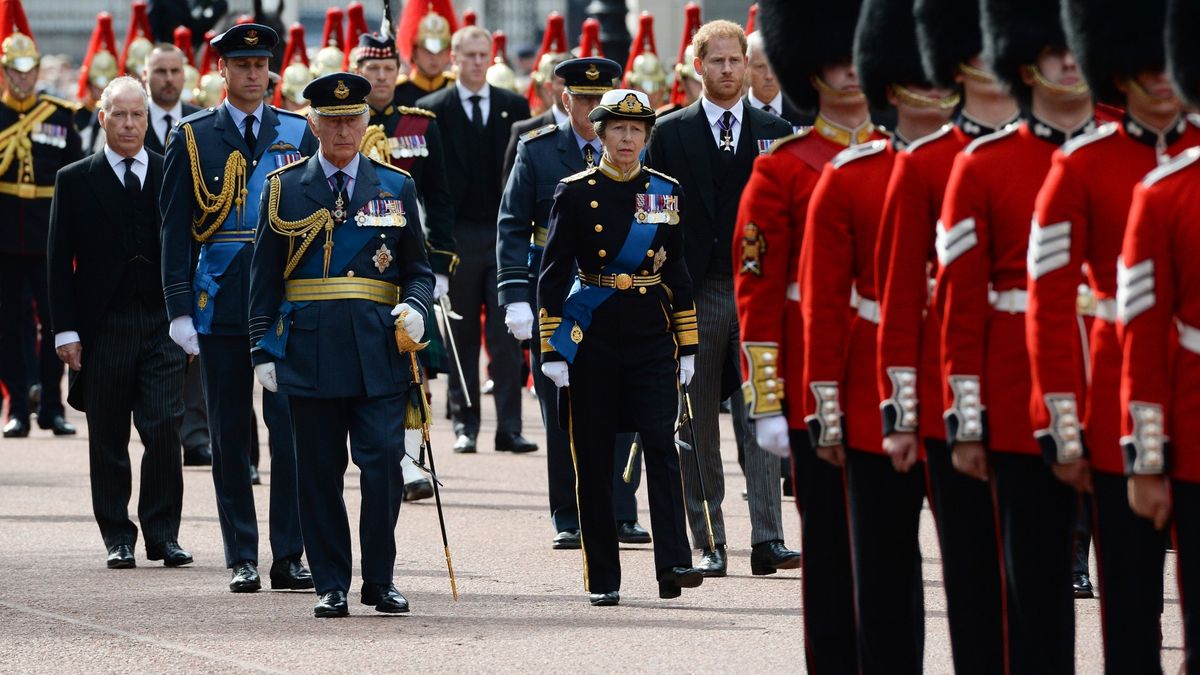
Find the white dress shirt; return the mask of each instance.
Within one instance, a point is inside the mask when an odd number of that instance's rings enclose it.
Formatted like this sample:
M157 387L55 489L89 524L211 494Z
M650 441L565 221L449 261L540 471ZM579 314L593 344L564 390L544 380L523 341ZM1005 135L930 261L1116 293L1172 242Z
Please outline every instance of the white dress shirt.
M360 155L356 155L345 168L339 168L326 159L323 153L318 152L318 158L331 191L335 191L336 181L332 178L336 172L341 171L347 176L344 187L345 192L348 198L352 196L356 178L357 168L359 167Z
M783 94L781 89L772 100L768 102L761 101L755 96L753 90L750 90L746 96L751 106L762 111L766 105L771 109L766 111L778 116L782 116L783 108Z
M722 132L719 126L719 122L725 110L702 95L701 100L703 110L708 120L715 142L719 144L721 140ZM735 152L740 137L741 123L744 113L744 106L743 101L740 97L735 104L729 110L732 114L733 119L731 129Z
M226 99L223 104L235 125L240 136L244 134L244 125L247 114L234 106ZM253 132L257 140L261 126L265 104L261 102L254 112L255 121L253 125Z
M490 103L490 86L485 84L479 92L473 92L466 87L460 80L455 80L455 86L457 91L466 116L469 121L472 120L473 112L473 107L470 97L476 95L481 97L479 104L481 109L482 119L482 124L486 125L489 119Z
M177 102L173 108L169 110L163 109L152 101L150 102L150 121L153 132L162 143L165 148L170 130L163 116L170 115L172 120L172 126L176 125L180 122L182 115L182 102Z
M566 112L559 109L560 108L556 105L551 108L555 124L560 125L570 121L570 116Z

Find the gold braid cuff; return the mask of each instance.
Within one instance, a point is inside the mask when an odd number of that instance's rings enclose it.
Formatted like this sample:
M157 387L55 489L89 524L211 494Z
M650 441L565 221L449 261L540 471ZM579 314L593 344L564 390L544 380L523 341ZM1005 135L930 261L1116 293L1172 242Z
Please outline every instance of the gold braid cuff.
M749 367L747 379L743 383L743 392L749 417L753 419L783 414L784 382L779 367L779 344L774 342L743 342L742 347L743 355Z
M286 221L279 217L278 211L281 189L281 182L279 176L273 176L270 180L268 191L268 225L273 232L289 238L288 260L283 273L283 278L288 278L319 233L325 231L323 278L328 278L330 257L333 246L332 234L334 226L334 220L328 209L321 209L303 219L295 221ZM295 248L295 241L297 237L302 238L299 248Z
M240 152L231 152L226 161L221 190L216 196L209 192L200 171L198 150L195 142L194 133L190 124L183 125L196 204L201 213L192 220L193 238L198 242L204 243L220 228L228 216L231 209L236 206L238 215L242 214L247 194L246 181L246 159Z

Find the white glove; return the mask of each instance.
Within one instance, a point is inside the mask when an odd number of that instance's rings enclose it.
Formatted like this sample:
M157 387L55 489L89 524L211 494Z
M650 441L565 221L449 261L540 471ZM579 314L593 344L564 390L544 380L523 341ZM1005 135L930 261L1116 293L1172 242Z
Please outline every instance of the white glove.
M695 372L695 355L685 355L680 358L680 369L679 371L680 383L685 385L689 384Z
M189 355L198 356L199 354L198 335L193 322L192 317L189 315L175 318L171 321L169 329L169 337Z
M424 332L424 321L421 314L417 310L406 303L399 303L391 312L391 316L399 316L403 312L408 311L403 320L403 327L408 336L415 342L420 342Z
M267 362L255 366L254 370L256 377L259 382L267 391L274 392L278 392L278 386L276 372L276 366L274 362Z
M435 283L433 291L433 299L436 301L448 293L449 285L449 276L442 274L435 274Z
M561 361L546 361L541 366L542 373L554 383L556 387L560 388L569 386L569 382L568 363Z
M518 340L522 341L531 339L534 318L530 304L526 302L514 302L505 306L505 323L510 333Z
M773 415L755 420L756 439L758 446L772 455L783 458L790 458L789 432L787 420L784 415Z

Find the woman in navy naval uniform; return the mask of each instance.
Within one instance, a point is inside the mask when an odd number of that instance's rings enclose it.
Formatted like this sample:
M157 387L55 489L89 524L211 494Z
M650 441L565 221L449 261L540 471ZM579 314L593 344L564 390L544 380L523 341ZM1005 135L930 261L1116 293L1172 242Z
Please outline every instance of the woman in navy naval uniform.
M621 89L606 93L590 115L605 151L599 165L562 180L556 191L538 286L543 373L560 389L560 410L569 410L568 428L576 470L585 582L592 605L617 605L621 576L616 526L612 518L613 442L618 431L640 432L646 464L659 597L678 598L682 588L698 587L704 578L691 566L678 457L673 441L679 382L689 382L699 339L691 281L684 262L681 215L682 192L676 180L642 166L640 159L656 115L644 93Z

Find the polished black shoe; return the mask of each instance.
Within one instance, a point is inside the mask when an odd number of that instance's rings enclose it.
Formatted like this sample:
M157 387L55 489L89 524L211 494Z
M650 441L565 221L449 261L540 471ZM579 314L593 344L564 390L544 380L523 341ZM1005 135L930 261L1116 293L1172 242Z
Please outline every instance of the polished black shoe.
M453 446L453 452L459 454L472 454L476 453L476 441L475 437L467 434L459 434Z
M1074 573L1072 582L1074 597L1077 599L1089 599L1094 597L1094 589L1088 573Z
M700 568L678 567L673 567L660 574L658 579L659 589L659 598L664 599L671 599L681 596L681 588L695 588L701 585L706 574Z
M274 560L270 572L270 587L274 590L296 590L313 589L314 583L310 571L300 562L299 557Z
M108 555L106 563L109 569L128 569L136 567L136 563L132 545L124 544L118 544L108 548Z
M254 485L261 485L261 477L257 467L251 464L249 468L251 484Z
M751 571L753 575L766 575L773 574L779 569L794 569L799 567L801 563L801 554L786 548L781 540L773 540L753 545L751 556Z
M62 415L56 415L45 421L39 418L38 423L39 428L46 430L52 430L55 436L74 435L78 432L72 424L68 423Z
M537 444L530 441L519 434L499 435L495 438L495 448L497 452L510 452L518 454L533 452L539 449Z
M620 598L618 591L611 591L604 593L591 593L589 596L589 601L592 606L615 606L619 604Z
M434 494L432 483L427 479L422 478L405 484L404 489L403 501L408 502L431 498Z
M409 604L406 598L391 584L384 586L363 581L361 592L361 602L365 605L373 605L377 611L384 613L397 614L409 612Z
M169 541L159 544L151 545L147 545L147 558L153 561L162 560L165 567L177 567L193 563L193 556L187 551L181 548L177 542L173 541Z
M314 616L317 618L332 618L349 616L346 591L332 591L322 594L314 607Z
M651 543L652 539L650 533L636 521L628 521L624 522L619 522L617 527L618 541L625 544L646 544Z
M185 450L183 456L183 466L211 466L213 459L210 446L200 446L195 448Z
M37 384L34 384L29 387L27 400L28 400L30 410L37 410L40 405L42 389L41 383Z
M28 437L30 430L30 424L28 420L12 418L3 426L3 438L23 438Z
M581 549L581 537L579 529L570 529L558 532L554 538L552 544L553 549Z
M704 547L700 561L695 568L699 570L705 577L725 577L727 573L727 566L726 549L725 545L720 545L714 550Z
M261 582L259 574L254 563L247 561L243 561L234 564L232 568L232 574L229 586L230 591L236 593L244 593L257 592L261 587Z

